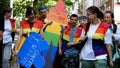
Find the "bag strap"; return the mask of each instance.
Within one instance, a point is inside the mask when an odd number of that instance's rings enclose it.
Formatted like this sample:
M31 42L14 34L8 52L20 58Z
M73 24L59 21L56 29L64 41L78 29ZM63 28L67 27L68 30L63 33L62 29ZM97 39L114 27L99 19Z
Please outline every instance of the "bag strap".
M85 36L87 35L88 30L90 26L90 22L86 23L86 25Z
M116 33L117 29L117 25L115 24L113 24L113 33Z

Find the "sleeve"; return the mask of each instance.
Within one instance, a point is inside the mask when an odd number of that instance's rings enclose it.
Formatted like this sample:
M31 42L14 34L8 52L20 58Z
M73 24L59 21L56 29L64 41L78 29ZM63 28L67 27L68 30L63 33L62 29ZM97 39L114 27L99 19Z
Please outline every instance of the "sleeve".
M108 29L105 35L104 39L104 43L107 44L112 44L112 31L111 33L110 29Z
M115 35L114 33L114 37L115 41L119 43L120 45L120 27L118 25Z

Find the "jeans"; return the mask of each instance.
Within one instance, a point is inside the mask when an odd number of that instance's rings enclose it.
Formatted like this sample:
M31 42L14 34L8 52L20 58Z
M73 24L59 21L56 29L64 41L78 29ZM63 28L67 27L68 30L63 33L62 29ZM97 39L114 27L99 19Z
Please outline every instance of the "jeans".
M12 41L11 43L3 44L3 57L2 64L3 62L2 67L5 68L9 68L10 66L10 65L9 61L11 57L11 53Z

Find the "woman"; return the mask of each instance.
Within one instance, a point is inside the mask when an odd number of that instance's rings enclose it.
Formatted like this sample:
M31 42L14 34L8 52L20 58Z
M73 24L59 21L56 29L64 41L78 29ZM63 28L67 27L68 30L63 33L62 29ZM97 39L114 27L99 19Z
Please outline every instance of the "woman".
M120 40L119 42L120 38L120 28L115 24L114 19L114 14L110 11L106 11L104 14L104 21L108 24L110 25L110 29L112 33L112 42L114 43L111 44L113 57L114 67L115 68L119 68L119 63L116 62L120 61L117 59L120 59L120 55L118 56L115 55L118 53L120 53L120 52L117 46L120 45Z
M82 68L107 68L107 55L109 55L110 61L109 63L111 68L113 67L112 55L111 50L110 44L112 43L112 39L110 30L109 29L109 25L103 22L102 23L100 19L104 18L103 17L103 14L98 8L94 6L90 6L87 10L87 19L88 19L90 24L89 26L89 30L87 32L87 37L88 37L86 42L81 52L81 56L80 54L82 61L81 60L82 66ZM84 24L83 26L84 30L86 28L86 24Z
M35 11L33 7L28 7L26 11L26 17L27 17L27 20L22 20L22 21L20 21L20 25L21 25L21 30L20 30L19 38L17 44L16 44L16 49L15 49L17 54L17 50L19 50L20 45L23 45L19 43L23 43L21 42L21 39L23 39L24 36L24 38L27 37L28 33L30 33L32 31L32 32L35 32L39 34L44 34L42 33L43 22L39 20L35 19L35 14L37 13ZM24 68L24 67L20 66L21 68ZM33 68L35 67L32 64ZM19 44L20 44L20 45Z

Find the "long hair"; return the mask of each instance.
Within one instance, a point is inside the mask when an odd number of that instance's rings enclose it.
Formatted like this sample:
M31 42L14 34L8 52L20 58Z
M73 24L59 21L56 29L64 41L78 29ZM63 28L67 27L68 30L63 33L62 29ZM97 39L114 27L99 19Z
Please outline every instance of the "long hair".
M113 33L116 33L117 28L117 24L116 26L114 19L114 15L112 11L106 11L105 14L108 13L109 13L112 19L112 22L111 22L113 25Z
M87 10L88 10L92 13L95 14L96 13L98 18L103 19L103 15L104 16L102 12L100 11L98 7L94 6L90 6Z

